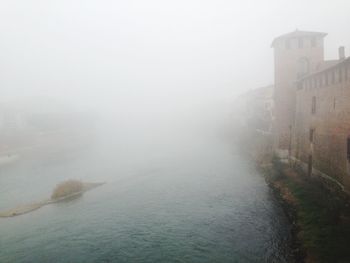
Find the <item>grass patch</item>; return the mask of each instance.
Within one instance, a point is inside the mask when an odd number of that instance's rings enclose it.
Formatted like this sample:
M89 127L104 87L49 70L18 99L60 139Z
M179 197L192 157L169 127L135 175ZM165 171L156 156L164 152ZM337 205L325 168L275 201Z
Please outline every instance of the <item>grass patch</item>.
M299 176L295 174L291 176L285 168L282 172L283 176L275 177L274 180L287 189L291 193L295 200L296 216L296 220L300 230L298 237L306 250L308 255L316 259L316 262L350 262L350 212L348 198L342 195L325 188L322 183L317 180L308 178L304 176ZM281 169L279 166L277 169Z

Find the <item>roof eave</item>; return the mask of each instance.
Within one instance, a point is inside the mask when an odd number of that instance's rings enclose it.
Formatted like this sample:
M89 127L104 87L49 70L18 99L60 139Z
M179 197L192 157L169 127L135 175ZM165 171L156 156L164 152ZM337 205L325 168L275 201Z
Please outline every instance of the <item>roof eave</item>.
M287 37L293 38L292 33L297 32L295 31L287 34L285 34L275 38L272 42L270 47L274 47L275 43L280 40L282 39L289 38ZM308 32L304 33L307 35L309 33L311 35L316 36L316 35L321 37L323 38L327 36L328 34L329 33L319 32ZM300 32L302 32L301 30Z

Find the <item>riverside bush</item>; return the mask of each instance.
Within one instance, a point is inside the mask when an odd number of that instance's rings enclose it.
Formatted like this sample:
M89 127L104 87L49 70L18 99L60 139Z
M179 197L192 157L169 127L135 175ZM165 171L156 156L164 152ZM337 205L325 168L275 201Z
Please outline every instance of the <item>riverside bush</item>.
M81 181L75 180L68 180L57 185L54 190L51 196L51 199L56 199L71 195L75 193L81 192L83 189L83 184Z

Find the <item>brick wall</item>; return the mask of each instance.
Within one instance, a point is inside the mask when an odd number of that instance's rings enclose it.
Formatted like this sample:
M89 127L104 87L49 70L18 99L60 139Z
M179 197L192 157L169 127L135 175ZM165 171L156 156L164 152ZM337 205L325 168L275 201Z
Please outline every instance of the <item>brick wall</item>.
M275 88L274 95L276 114L276 120L274 130L277 149L288 150L290 145L291 128L294 124L296 99L296 81L299 77L301 68L300 62L303 58L308 61L308 71L315 71L318 64L324 60L323 36L319 36L316 38L317 42L315 46L310 45L313 37L309 36L299 37L291 36L275 41L273 45L274 51L275 83ZM298 47L298 40L303 39L303 47ZM288 46L285 44L291 42Z
M350 59L346 59L335 66L314 74L310 75L299 82L296 97L296 107L295 124L293 132L293 136L292 155L305 163L308 163L310 154L313 158L313 167L318 170L334 178L350 190L350 181L349 162L347 156L347 140L350 135ZM310 136L310 129L314 129L313 142ZM313 99L316 103L314 113L312 113L312 109Z

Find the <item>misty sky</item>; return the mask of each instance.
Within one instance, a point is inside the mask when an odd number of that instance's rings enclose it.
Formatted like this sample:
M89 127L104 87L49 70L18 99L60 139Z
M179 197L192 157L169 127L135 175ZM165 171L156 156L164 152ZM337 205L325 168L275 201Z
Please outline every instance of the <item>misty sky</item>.
M116 1L108 0L30 0L1 0L0 5L0 88L2 97L19 96L59 97L71 102L77 102L95 107L106 107L106 105L120 105L156 110L175 107L187 107L201 102L231 97L244 90L270 84L273 80L273 68L271 43L273 38L296 29L327 32L326 45L326 58L336 58L338 45L344 45L350 50L349 17L350 2L346 0L293 0L288 1L276 0L254 1L214 0L210 1L180 0L175 1L153 0Z

